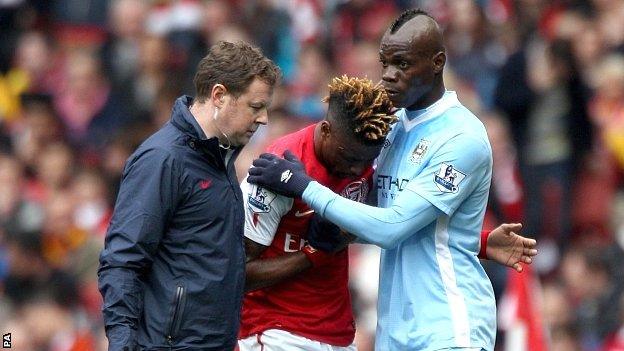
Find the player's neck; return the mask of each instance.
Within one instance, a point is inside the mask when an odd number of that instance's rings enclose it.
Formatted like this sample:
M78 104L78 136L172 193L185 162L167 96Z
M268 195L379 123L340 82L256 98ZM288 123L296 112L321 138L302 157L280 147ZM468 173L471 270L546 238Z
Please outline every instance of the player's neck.
M188 108L193 116L208 139L209 138L218 135L216 131L212 117L214 113L214 107L209 105L205 103L194 103Z
M446 90L443 82L434 86L432 90L427 94L420 99L414 104L406 109L409 111L423 110L426 109L435 103L442 98Z

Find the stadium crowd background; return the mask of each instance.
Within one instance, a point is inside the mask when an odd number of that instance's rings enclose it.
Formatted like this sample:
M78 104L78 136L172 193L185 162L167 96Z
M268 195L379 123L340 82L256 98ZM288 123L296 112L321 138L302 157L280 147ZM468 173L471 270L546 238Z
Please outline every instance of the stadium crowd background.
M380 80L379 39L391 21L405 8L419 6L430 12L445 28L448 58L445 82L487 126L494 152L494 177L486 226L491 228L501 222L524 222L525 232L538 238L540 253L534 267L540 276L543 319L554 351L624 350L624 97L624 0L521 0L393 0L228 0L66 0L46 1L1 0L0 5L0 334L12 333L13 348L20 350L106 350L95 269L125 160L144 138L168 120L173 100L182 93L192 94L192 72L209 45L219 40L246 40L257 45L284 70L284 84L276 90L268 126L258 131L238 161L239 176L243 176L252 159L275 138L323 118L325 107L321 101L331 77L345 73ZM372 350L375 316L377 249L355 245L352 249L351 283L358 326L357 342L361 351ZM517 273L485 263L500 298L508 275Z

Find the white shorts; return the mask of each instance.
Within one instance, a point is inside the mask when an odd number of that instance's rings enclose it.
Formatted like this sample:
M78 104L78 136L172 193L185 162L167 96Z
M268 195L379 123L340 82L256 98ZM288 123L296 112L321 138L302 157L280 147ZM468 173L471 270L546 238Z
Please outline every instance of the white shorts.
M358 351L354 343L345 347L331 345L293 334L289 332L277 329L269 329L260 334L255 335L242 339L238 339L238 346L240 351L291 351L295 350L310 351Z

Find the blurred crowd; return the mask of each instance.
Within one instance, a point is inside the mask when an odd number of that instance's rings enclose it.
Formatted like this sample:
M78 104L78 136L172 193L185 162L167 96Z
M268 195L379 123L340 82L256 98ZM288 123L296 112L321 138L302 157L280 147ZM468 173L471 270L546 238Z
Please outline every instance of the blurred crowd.
M192 73L209 46L219 40L245 40L257 45L284 70L283 84L276 90L268 125L256 134L237 162L238 176L243 177L250 163L273 139L324 118L325 106L322 102L330 78L345 73L379 81L378 42L390 22L405 8L423 7L444 26L448 59L445 80L449 89L457 91L461 101L486 123L494 152L494 176L485 227L492 228L502 222L524 222L524 233L538 239L540 254L533 264L540 278L543 316L553 351L624 351L624 49L624 0L246 0L1 0L0 5L0 334L12 333L13 348L26 351L106 350L95 271L125 160L142 140L168 120L174 99L181 94L193 95ZM357 341L360 351L372 350L375 322L377 248L352 246L351 283L358 328ZM498 297L502 296L510 270L485 262Z

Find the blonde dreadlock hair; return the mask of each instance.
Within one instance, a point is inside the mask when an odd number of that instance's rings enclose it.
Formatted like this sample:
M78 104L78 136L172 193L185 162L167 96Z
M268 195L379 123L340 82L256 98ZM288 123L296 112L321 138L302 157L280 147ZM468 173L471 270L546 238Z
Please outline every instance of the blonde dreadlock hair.
M360 141L366 144L378 144L383 143L393 124L399 119L391 113L392 104L381 84L374 85L370 79L344 76L333 78L329 86L330 94L322 100L328 103L335 119L344 126L350 128Z

